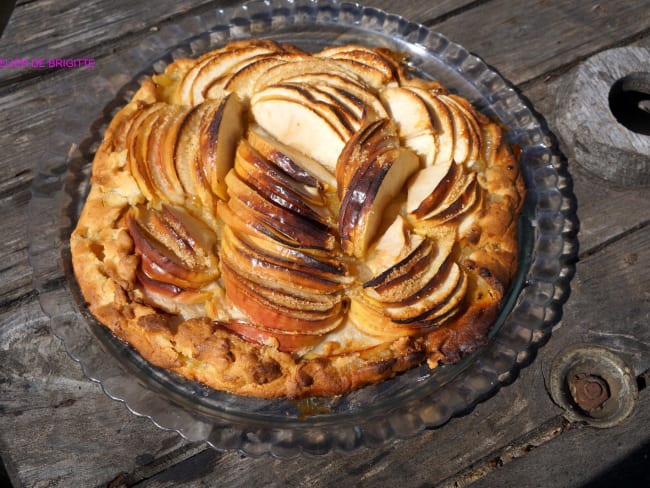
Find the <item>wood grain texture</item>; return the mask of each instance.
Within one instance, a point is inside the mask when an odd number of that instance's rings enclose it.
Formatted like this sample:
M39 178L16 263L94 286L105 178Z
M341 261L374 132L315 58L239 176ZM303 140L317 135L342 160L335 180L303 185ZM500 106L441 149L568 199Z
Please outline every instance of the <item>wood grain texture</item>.
M519 84L553 71L567 64L573 64L588 56L614 44L618 44L627 39L629 43L641 34L646 35L650 26L650 16L637 13L650 11L650 0L641 0L634 2L619 0L599 4L595 2L578 2L567 0L516 2L505 0L497 0L483 3L469 11L432 26L469 50L483 58L488 64L497 68L501 74L515 84ZM540 24L546 28L539 29Z
M109 40L154 26L158 23L175 15L206 4L207 0L163 0L156 3L156 8L151 8L151 4L144 2L133 3L126 0L107 2L100 0L91 0L83 2L72 0L42 0L17 5L0 41L0 52L4 58L38 58L43 59L64 58L89 52L98 45ZM22 74L21 70L0 70L0 80L12 79Z
M46 65L50 59L86 57L108 52L113 48L108 41L152 29L158 29L160 25L168 23L170 19L189 12L209 14L211 10L233 7L240 3L236 0L215 1L205 0L164 0L157 3L153 10L147 2L132 3L127 0L112 2L93 0L81 3L74 0L40 0L34 2L18 3L0 41L0 56L4 58L37 59L44 59ZM414 4L409 11L409 20L421 23L426 23L464 7L470 0L457 1L446 0L441 2ZM21 77L38 75L39 69L28 68L0 69L0 83L6 84ZM394 2L383 0L370 0L363 5L392 12L395 8Z
M394 486L407 480L410 486L431 486L441 482L456 482L458 474L517 443L526 432L534 439L539 425L557 420L562 411L551 401L544 384L554 358L567 345L581 341L604 345L622 355L638 373L648 368L650 290L648 190L619 189L593 176L569 160L580 220L581 258L561 323L533 362L493 398L440 428L382 448L324 457L285 460L247 458L236 452L216 452L201 444L186 444L177 434L160 431L150 421L133 416L122 405L106 397L99 386L87 380L51 332L35 298L28 256L29 190L44 160L64 168L69 146L80 141L106 104L139 67L132 53L139 50L150 60L180 40L177 24L189 21L185 8L204 8L205 1L163 2L167 10L138 2L85 2L86 9L71 1L33 0L18 3L23 16L13 19L11 40L6 33L0 41L0 57L8 51L44 55L43 46L55 57L86 53L96 58L99 70L60 70L0 87L0 211L5 219L0 246L0 413L0 454L16 486L105 486L111 483L152 487L173 486ZM451 2L416 1L405 5L379 0L365 3L399 13L412 20L428 23L475 52L515 83L523 83L524 94L552 128L557 96L571 67L593 52L634 40L634 45L650 45L648 30L648 1L593 3L561 1L509 2L502 0ZM637 413L624 426L605 432L577 428L537 447L520 459L488 472L484 486L526 486L532 471L541 486L562 486L561 480L584 482L595 472L595 464L571 471L583 451L598 459L622 460L649 439L646 390ZM599 449L610 443L621 446L617 452ZM153 42L151 27L166 40ZM105 79L102 72L124 73Z
M147 419L135 417L120 403L110 400L102 391L99 385L90 381L82 374L81 369L66 353L60 340L52 335L46 318L41 311L36 298L0 312L0 362L2 369L0 376L0 455L20 486L89 486L104 485L123 471L135 470L141 464L182 449L184 443L178 434L160 431Z
M634 422L628 422L604 431L593 429L576 429L570 430L544 445L535 448L530 454L517 459L492 472L471 486L473 488L517 488L522 486L557 487L612 487L616 486L637 487L648 486L650 482L650 470L648 470L648 457L650 453L649 431L650 419L650 409L639 408L636 413L637 417ZM640 403L647 405L650 400L650 391L646 390L641 395Z

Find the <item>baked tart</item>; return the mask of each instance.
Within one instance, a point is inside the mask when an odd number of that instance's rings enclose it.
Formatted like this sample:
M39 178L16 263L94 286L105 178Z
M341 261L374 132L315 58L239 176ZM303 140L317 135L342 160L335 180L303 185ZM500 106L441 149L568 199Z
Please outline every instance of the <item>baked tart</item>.
M265 398L340 394L385 379L425 362L432 368L441 363L453 363L484 344L518 267L517 218L525 193L518 163L499 123L478 112L469 101L446 90L440 83L416 77L396 52L353 45L329 47L315 54L268 40L239 40L194 59L177 59L162 72L144 80L130 102L115 114L94 157L90 191L70 241L75 275L91 314L151 363L219 390Z

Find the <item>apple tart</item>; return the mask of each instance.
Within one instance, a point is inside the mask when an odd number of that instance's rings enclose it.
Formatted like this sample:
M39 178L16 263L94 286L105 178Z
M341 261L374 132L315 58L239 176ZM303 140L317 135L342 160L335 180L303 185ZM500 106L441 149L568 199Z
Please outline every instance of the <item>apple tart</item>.
M525 193L517 159L504 139L502 127L437 82L416 78L396 52L353 45L330 47L314 54L265 39L234 42L194 59L177 59L162 72L144 80L130 102L115 114L96 153L92 167L91 188L70 242L74 271L90 312L104 325L153 364L219 390L265 398L339 394L391 377L418 364L452 363L484 344L518 266L517 217Z

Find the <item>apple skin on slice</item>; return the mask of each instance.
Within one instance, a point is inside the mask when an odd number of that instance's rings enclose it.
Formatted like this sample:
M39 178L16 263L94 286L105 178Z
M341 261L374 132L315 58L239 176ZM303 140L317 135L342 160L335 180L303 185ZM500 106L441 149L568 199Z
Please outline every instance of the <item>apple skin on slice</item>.
M183 105L195 106L204 101L206 93L213 82L228 74L231 69L247 61L261 55L273 53L281 51L280 46L274 43L266 43L256 45L219 50L209 53L198 59L192 67L187 71L179 82L175 96L176 102Z
M258 221L287 237L296 246L313 247L319 249L330 250L334 249L335 237L331 232L329 226L317 220L305 217L273 201L267 199L254 188L247 185L233 169L226 177L226 182L228 186L228 192L231 198L227 205L231 206L236 201L250 208L251 212Z
M126 137L125 144L127 151L127 159L130 171L140 190L147 200L151 201L157 199L156 189L147 160L148 142L152 126L162 117L165 110L165 104L153 104L137 112L129 127Z
M252 147L267 160L272 162L295 180L300 182L307 186L321 190L329 191L336 188L336 180L332 172L319 162L305 154L283 143L275 138L258 125L254 124L249 127L246 138Z
M222 199L227 199L225 177L233 165L236 148L244 133L244 114L245 106L236 94L230 94L223 99L211 117L204 121L200 130L199 143L199 149L202 167L213 193Z
M264 90L255 94L251 100L251 111L256 122L268 133L274 138L317 161L329 171L334 172L338 158L346 143L346 136L339 131L340 127L333 123L336 117L333 113L330 117L318 112L311 106L294 99L267 97Z
M222 272L227 299L237 308L248 316L251 322L261 327L272 328L292 333L324 334L338 327L343 319L343 308L341 304L325 314L321 313L297 310L274 303L257 292L253 282L244 280L227 266L224 266Z
M293 353L316 345L323 340L322 334L312 334L286 333L285 331L262 327L247 322L232 320L225 322L219 322L219 325L233 332L247 341L275 348L282 352Z
M363 46L347 46L341 47L337 46L324 49L316 55L319 57L334 59L351 71L355 73L370 86L377 89L388 84L396 82L394 62L381 54L375 50L367 48Z
M349 107L351 111L358 114L358 119L367 122L376 119L388 117L386 109L377 96L364 85L343 76L326 72L301 74L286 79L285 83L300 83L313 85L322 90L326 90L331 94L339 98Z
M219 276L218 258L215 252L217 238L211 229L201 221L190 215L184 210L163 205L161 211L152 208L136 207L126 215L127 228L133 240L136 253L140 256L140 265L138 269L139 282L145 290L159 295L174 296L187 292L187 296L199 297L201 289L216 280Z
M264 198L273 202L304 217L318 222L324 225L329 226L333 224L333 220L317 187L306 185L294 179L279 166L267 160L254 150L246 140L242 140L237 149L234 168L238 176L249 186L256 189Z
M384 211L393 198L400 193L406 181L419 168L419 160L413 152L400 148L395 127L387 118L369 123L350 140L338 161L336 174L339 181L339 195L341 199L339 218L339 232L341 247L345 253L359 258L363 258L370 243L376 234L384 218Z
M431 164L435 165L442 164L447 164L450 159L454 159L456 152L461 150L456 148L457 142L455 138L454 124L450 110L445 104L440 101L438 94L424 89L413 87L405 87L418 96L427 107L432 126L436 135L437 149L435 156Z
M330 307L341 298L339 294L344 291L344 287L349 281L344 266L322 261L306 252L298 252L288 258L284 257L289 253L280 254L277 243L269 239L252 240L245 234L240 235L230 228L225 226L223 234L222 260L226 262L242 276L261 285L286 291L315 302L322 303Z

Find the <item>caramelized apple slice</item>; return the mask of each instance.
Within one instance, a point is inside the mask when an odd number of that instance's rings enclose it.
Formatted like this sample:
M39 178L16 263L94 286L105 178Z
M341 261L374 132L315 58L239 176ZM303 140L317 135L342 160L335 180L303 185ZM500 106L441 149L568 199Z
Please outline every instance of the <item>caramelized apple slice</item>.
M250 146L247 141L242 140L237 150L234 169L238 176L249 186L256 189L265 198L306 218L314 220L328 226L333 222L325 206L325 201L316 188L304 185L294 180L280 168L271 162L266 160ZM308 190L316 190L313 194Z
M256 291L257 286L253 283L245 281L228 267L224 265L223 270L224 285L227 297L233 305L247 316L254 323L262 327L271 328L291 332L314 334L324 334L338 327L343 319L342 305L326 313L321 313L295 310L287 307L281 306L265 298Z
M247 139L252 147L257 151L265 158L278 166L295 180L315 188L320 188L323 184L328 188L336 188L336 181L332 172L327 169L319 162L274 138L262 128L254 124L250 126L247 135Z
M376 89L395 81L394 70L394 64L382 55L376 51L362 46L350 46L338 47L325 48L315 56L334 59L345 66L351 71L355 73L369 85Z
M349 184L340 187L344 193L341 200L339 219L339 233L342 249L348 254L359 258L363 258L382 221L385 208L401 191L407 179L417 170L419 163L417 156L409 150L399 149L395 129L387 129L387 118L370 124L351 139L338 164L337 176L344 184L349 178ZM352 177L350 171L341 167L355 168Z
M456 144L454 126L451 113L448 107L438 99L438 96L430 91L414 87L408 87L406 88L414 93L424 102L428 109L434 131L437 137L437 150L432 165L445 164L451 159L455 158L456 148Z
M445 234L441 233L434 245L430 245L431 240L427 239L412 253L406 259L389 269L364 285L363 294L366 299L379 305L384 304L406 304L416 301L428 291L434 285L441 275L445 273L444 269L451 263L451 255L455 240L452 232Z
M218 261L214 251L216 244L216 236L210 228L184 210L163 206L162 210L148 209L141 207L134 208L126 217L127 226L133 239L136 251L142 258L142 269L147 276L153 279L183 288L199 288L219 277Z
M218 322L221 326L233 332L245 340L249 342L260 344L275 348L283 352L296 352L316 345L323 340L323 335L319 334L306 334L288 333L284 331L272 328L257 326L247 322L231 320L227 322Z
M305 53L295 52L278 54L270 56L261 56L244 66L240 66L236 70L232 70L229 76L225 77L217 83L213 84L208 91L208 96L213 98L218 96L221 93L230 93L234 92L244 99L250 98L253 94L253 90L257 80L273 67L289 63L303 61L306 57Z
M266 92L262 91L253 96L251 103L251 111L256 122L268 133L277 140L297 150L322 164L328 170L333 172L338 158L347 140L345 134L340 133L340 126L335 123L336 115L327 116L312 107L312 104L305 104L299 101L286 98L268 98Z
M338 133L342 140L347 140L358 128L358 121L353 127L351 118L346 115L345 108L324 92L307 85L288 83L284 83L269 86L262 91L255 94L252 99L252 103L260 103L266 101L279 100L290 101L303 106L307 107L328 122L331 127Z
M427 167L418 171L409 183L407 195L406 210L409 213L413 213L418 217L428 212L440 198L433 194L437 191L439 194L445 191L444 186L451 184L452 179L458 170L455 164L452 160L448 160L445 164L440 164ZM438 191L441 184L443 185Z
M243 117L244 107L237 95L231 94L223 99L213 116L209 117L202 125L199 138L200 155L201 161L200 165L205 173L212 192L222 199L227 199L227 195L225 183L225 176L233 166L236 147L243 135L245 126Z
M205 98L205 92L213 81L228 73L230 69L246 60L261 55L280 51L280 46L268 43L264 45L255 45L238 48L232 48L225 50L218 50L198 59L194 66L184 75L178 86L176 96L177 103L192 106L200 104Z
M145 198L150 201L156 199L156 188L152 178L149 166L147 160L147 155L148 141L152 126L161 118L166 106L163 104L153 104L136 113L132 122L129 127L125 142L127 152L128 164L130 172Z
M456 178L442 200L432 206L432 210L418 217L422 220L436 219L441 223L450 220L461 213L473 203L476 197L476 173L464 173L462 177Z
M285 82L290 83L302 83L314 85L345 101L346 104L352 112L359 113L359 118L368 121L380 118L385 118L388 116L385 108L377 96L364 85L351 80L350 78L335 74L323 72L321 73L314 73L300 74L286 79Z
M427 106L419 95L406 88L400 87L391 87L381 91L381 98L398 127L398 132L405 145L418 154L425 166L432 166L435 160L438 149L436 125L430 114Z
M366 83L360 78L358 74L347 69L337 62L326 58L312 57L301 62L291 63L284 64L272 67L267 71L258 79L253 88L253 92L257 93L270 86L285 82L287 80L295 77L313 73L328 73L349 79L353 82L366 87Z
M288 260L273 254L272 240L264 240L253 243L244 236L238 236L231 229L226 227L224 233L222 254L223 260L228 262L238 273L267 287L290 290L304 298L308 298L314 301L332 304L332 302L341 299L337 296L332 296L342 291L346 281L345 268L336 268L315 258L310 259L309 264Z
M288 208L266 199L255 189L250 187L239 177L235 171L230 171L226 177L226 182L228 186L228 192L232 200L238 201L249 208L255 219L270 227L279 233L287 237L295 245L329 250L333 249L335 240L328 226L317 220L305 217ZM231 207L234 202L228 202Z

